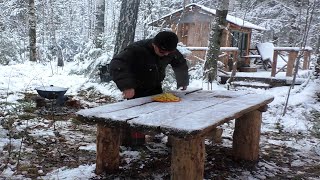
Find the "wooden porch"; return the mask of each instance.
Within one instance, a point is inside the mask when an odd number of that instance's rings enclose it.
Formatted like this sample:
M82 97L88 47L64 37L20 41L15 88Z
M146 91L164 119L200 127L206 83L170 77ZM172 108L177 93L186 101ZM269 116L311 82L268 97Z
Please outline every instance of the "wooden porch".
M269 54L272 58L270 60L270 69L271 67L270 77L274 77L280 72L286 72L286 77L292 77L294 72L295 59L299 58L301 62L299 64L299 69L304 70L309 69L310 65L310 61L312 49L311 47L302 48L298 47L274 47L273 52ZM244 71L245 72L257 72L258 63L269 59L260 55L257 49L250 49L249 54L244 56L240 56L238 47L221 47L220 49L221 55L219 56L220 60L224 65L223 70L229 72L235 70L238 72ZM206 47L185 47L193 53L187 56L187 59L190 60L192 65L196 64L198 62L204 62L205 60L199 57L204 57L208 48ZM250 70L243 70L246 68L252 68ZM238 67L233 65L237 63ZM281 60L282 64L278 62ZM242 69L241 67L246 67Z
M304 48L296 47L274 47L274 51L272 64L271 77L275 77L280 71L286 71L286 76L288 77L292 77L294 72L295 61L298 57L298 59L302 58L302 60L299 64L299 69L305 70L309 69L310 65L310 60L311 56L312 48L308 47ZM280 57L286 64L281 67L282 68L278 68L277 64L278 62L278 57ZM286 54L288 56L288 60L285 59ZM300 65L302 62L302 66Z

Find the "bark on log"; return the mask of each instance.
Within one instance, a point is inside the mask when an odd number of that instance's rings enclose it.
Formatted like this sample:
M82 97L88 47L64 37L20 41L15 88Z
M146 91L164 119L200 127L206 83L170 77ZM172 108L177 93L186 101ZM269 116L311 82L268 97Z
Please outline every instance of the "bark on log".
M201 180L203 179L204 171L205 151L205 147L204 140L202 137L198 137L189 141L185 141L185 140L174 137L171 138L172 142L172 150L171 173L171 180L184 180L188 179L197 180Z
M96 174L100 174L104 172L114 172L118 170L119 166L120 154L119 156L120 142L120 130L117 128L113 128L113 129L105 127L102 125L98 124L97 127L97 137L96 142L97 146L96 161Z
M259 154L259 148L260 134L262 114L259 110L256 110L251 112L244 115L236 120L235 125L235 129L233 135L233 155L235 160L248 160L253 161L258 160Z

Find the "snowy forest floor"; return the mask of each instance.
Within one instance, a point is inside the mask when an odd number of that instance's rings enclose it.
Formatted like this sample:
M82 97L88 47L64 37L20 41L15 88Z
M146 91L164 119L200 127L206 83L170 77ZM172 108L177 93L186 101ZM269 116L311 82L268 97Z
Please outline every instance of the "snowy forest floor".
M3 172L11 169L15 177L35 179L47 179L47 173L51 172L60 168L75 168L81 165L91 165L95 163L95 135L96 129L94 125L87 125L79 123L76 119L75 112L82 107L92 106L92 102L100 102L103 104L110 102L115 102L112 98L105 96L90 97L91 102L83 97L79 96L80 100L73 100L73 97L69 97L65 107L58 107L50 111L50 102L43 107L37 107L34 100L37 95L33 94L25 94L25 98L21 100L19 106L12 104L13 108L9 117L2 121L0 132L9 134L10 140L4 148L0 155L1 166L0 167L0 180ZM319 162L320 158L319 149L314 149L315 155L305 154L303 150L304 143L299 142L300 140L307 141L306 145L313 144L314 148L318 148L318 139L320 134L312 133L307 135L296 132L282 132L282 126L275 124L276 130L268 132L263 132L261 136L260 155L258 162L245 162L232 160L232 142L233 122L223 125L224 129L222 143L218 144L213 143L209 140L206 140L206 159L204 177L206 179L318 179L320 176L320 166ZM120 169L118 173L101 176L93 176L89 179L170 179L170 147L166 146L166 136L160 142L147 142L144 146L132 148L121 146L121 156ZM313 113L315 119L320 119L320 112ZM288 144L297 144L297 149L287 145ZM316 125L317 121L314 121L314 127L320 127L320 124ZM58 175L48 179L60 179ZM0 117L5 115L0 113Z

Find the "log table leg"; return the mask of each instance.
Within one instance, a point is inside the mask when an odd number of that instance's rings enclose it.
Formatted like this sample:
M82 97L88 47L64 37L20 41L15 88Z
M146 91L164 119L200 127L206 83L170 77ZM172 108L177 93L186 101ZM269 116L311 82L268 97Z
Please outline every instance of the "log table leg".
M204 138L200 137L187 141L183 139L175 138L177 137L173 137L171 138L172 142L172 149L171 172L171 180L185 180L189 179L196 180L202 180L203 178L204 172L205 150Z
M113 172L118 170L120 161L119 148L120 150L120 130L117 128L109 128L105 127L102 125L98 124L97 127L97 136L96 143L97 147L96 158L96 171L95 169L96 174L100 174L106 172Z
M262 116L262 112L258 110L255 110L249 113L248 113L237 119L236 118L235 125L235 129L233 135L233 155L235 160L249 160L253 161L258 160L259 154L259 146L261 127Z

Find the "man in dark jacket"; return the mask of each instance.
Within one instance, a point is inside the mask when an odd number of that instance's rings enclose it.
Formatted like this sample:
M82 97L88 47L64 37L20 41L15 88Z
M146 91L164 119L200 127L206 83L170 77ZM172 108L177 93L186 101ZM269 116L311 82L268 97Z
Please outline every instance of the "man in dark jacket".
M110 64L110 70L113 81L115 82L117 86L123 93L123 98L129 99L148 96L162 93L162 82L165 77L165 70L168 64L172 66L177 82L177 88L186 89L189 84L188 66L182 54L176 49L178 41L178 37L175 33L167 31L161 31L153 39L149 39L138 41L128 46L113 58Z

